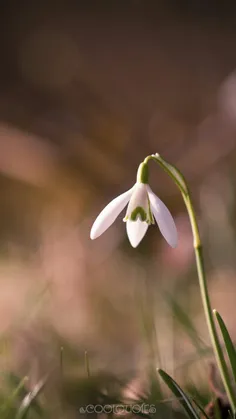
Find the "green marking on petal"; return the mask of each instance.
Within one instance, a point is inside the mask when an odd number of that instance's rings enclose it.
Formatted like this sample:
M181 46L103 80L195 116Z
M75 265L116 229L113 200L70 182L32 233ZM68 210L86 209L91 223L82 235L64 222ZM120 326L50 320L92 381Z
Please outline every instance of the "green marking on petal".
M130 218L132 221L136 221L136 220L138 216L140 217L142 221L146 221L147 217L147 214L145 210L143 209L145 208L140 207L136 207L132 212L130 216Z

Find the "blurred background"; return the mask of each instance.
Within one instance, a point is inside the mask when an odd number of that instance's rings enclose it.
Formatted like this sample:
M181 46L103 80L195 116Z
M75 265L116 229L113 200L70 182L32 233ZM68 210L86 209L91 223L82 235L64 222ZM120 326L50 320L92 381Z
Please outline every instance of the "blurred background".
M156 226L151 227L139 247L135 250L129 245L121 215L114 225L98 240L90 241L89 236L91 226L96 216L111 199L131 187L135 180L137 167L146 155L157 152L180 169L188 180L196 206L204 245L212 304L222 315L235 339L236 247L235 197L236 169L236 2L175 0L146 1L140 0L115 1L35 0L22 2L6 1L1 5L0 24L0 48L1 52L0 81L0 296L1 368L20 376L28 375L34 383L50 370L54 378L50 396L51 405L59 417L78 418L78 391L72 391L87 374L83 353L88 350L90 375L98 377L99 387L122 381L122 392L130 382L137 391L147 390L147 366L162 366L178 380L200 388L208 388L207 358L198 352L203 349L211 356L198 288L190 228L184 205L177 189L159 167L150 162L151 187L166 204L175 218L179 234L179 246L174 250L168 247ZM57 379L62 369L70 391L62 390Z

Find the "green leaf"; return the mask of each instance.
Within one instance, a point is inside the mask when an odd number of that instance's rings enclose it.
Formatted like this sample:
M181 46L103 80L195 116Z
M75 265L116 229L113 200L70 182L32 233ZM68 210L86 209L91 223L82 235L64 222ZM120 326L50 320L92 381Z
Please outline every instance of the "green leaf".
M229 410L229 415L231 419L236 419L236 413L234 414L230 411Z
M198 413L194 408L189 397L186 394L180 387L167 373L160 369L158 369L158 371L161 377L166 384L175 396L176 396L180 403L183 407L188 415L190 419L200 419L200 417Z
M228 356L232 370L232 373L235 381L236 383L236 351L233 343L231 339L230 335L224 322L222 318L219 313L215 310L213 310L213 312L215 316L221 331L222 335L225 345Z
M192 398L192 400L202 414L206 419L210 419L209 417L202 406L197 402L195 398Z
M32 391L27 394L24 398L18 410L16 417L16 419L25 419L30 408L34 404L37 397L44 387L46 383L47 379L47 377L38 382L35 386Z
M157 161L160 165L171 177L175 182L183 194L186 196L188 195L188 190L186 182L183 175L181 173L177 168L166 161L157 153L152 155L152 158Z
M28 379L28 377L24 377L19 383L15 389L14 389L10 395L2 405L0 408L0 412L1 418L5 416L3 415L7 415L7 412L11 410L14 406L18 398L25 386L25 384Z

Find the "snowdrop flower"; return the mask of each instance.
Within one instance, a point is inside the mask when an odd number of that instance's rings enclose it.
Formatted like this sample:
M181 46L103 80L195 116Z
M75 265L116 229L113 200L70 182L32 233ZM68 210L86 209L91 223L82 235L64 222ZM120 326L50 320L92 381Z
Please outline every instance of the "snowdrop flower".
M171 247L176 247L177 243L177 230L173 218L165 205L153 192L147 182L148 180L148 170L146 162L140 164L137 176L137 181L133 187L111 201L101 212L96 219L91 229L90 236L92 240L97 238L107 230L111 226L128 203L127 211L124 220L126 223L126 228L128 237L131 244L134 248L137 247L143 238L150 224L155 224L154 218L155 219L163 236Z

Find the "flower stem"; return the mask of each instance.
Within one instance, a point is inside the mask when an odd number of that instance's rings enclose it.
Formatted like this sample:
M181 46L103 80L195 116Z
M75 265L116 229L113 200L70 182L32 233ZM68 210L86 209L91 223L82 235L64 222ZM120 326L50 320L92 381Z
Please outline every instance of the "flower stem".
M152 159L164 169L174 181L180 190L186 206L190 220L193 237L193 243L195 254L197 270L202 301L207 325L218 367L220 372L224 387L228 397L233 413L236 413L236 396L233 389L223 352L220 343L214 321L209 295L204 265L204 261L202 247L196 215L186 180L179 170L165 161L159 154L147 156L144 162L147 163Z

